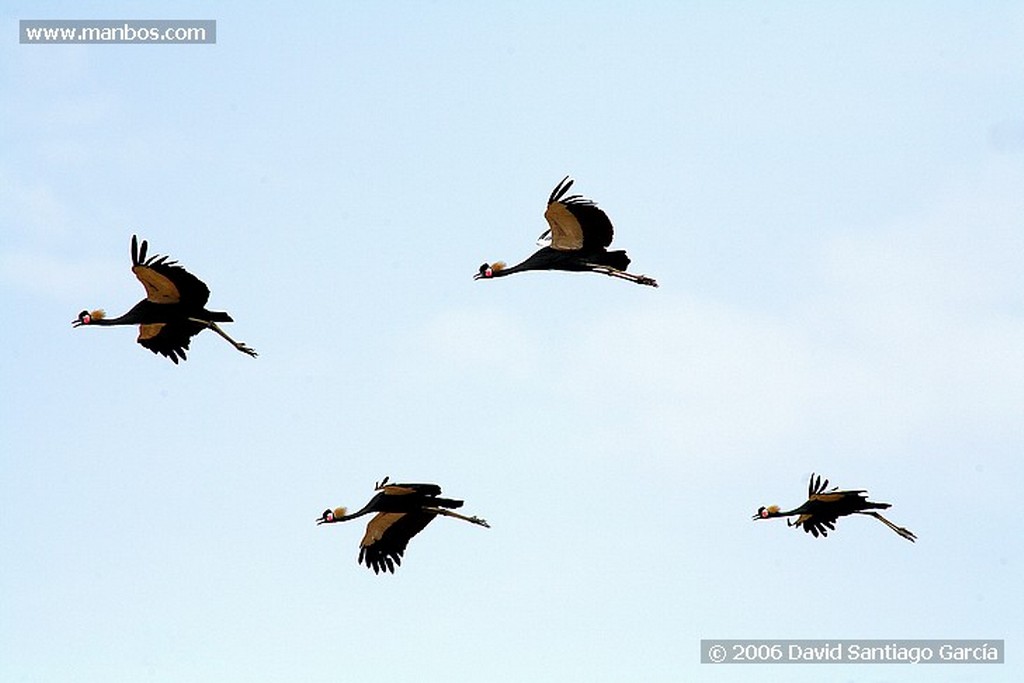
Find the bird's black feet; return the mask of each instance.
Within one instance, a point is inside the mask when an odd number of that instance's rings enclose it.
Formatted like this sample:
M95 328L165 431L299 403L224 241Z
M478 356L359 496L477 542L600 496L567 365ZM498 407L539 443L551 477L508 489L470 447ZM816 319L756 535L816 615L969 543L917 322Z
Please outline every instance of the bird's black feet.
M658 287L658 283L654 279L644 275L639 275L641 276L636 276L635 282L638 284L652 286L656 288Z
M239 342L234 344L236 349L254 358L258 356L258 354L253 348L249 347L243 343Z

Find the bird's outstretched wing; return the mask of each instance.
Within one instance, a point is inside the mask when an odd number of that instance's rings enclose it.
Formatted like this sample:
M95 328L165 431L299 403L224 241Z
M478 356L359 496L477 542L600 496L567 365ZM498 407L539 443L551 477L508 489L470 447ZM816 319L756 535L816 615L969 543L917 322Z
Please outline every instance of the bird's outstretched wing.
M437 516L433 513L419 512L409 513L379 513L368 523L366 532L360 544L360 550L358 561L373 569L376 574L382 571L394 573L395 567L401 565L401 559L410 539L421 531Z
M149 349L156 354L164 355L178 365L179 360L187 360L185 352L189 349L190 339L204 329L203 325L190 322L173 322L141 325L137 342L144 347Z
M146 289L147 299L153 303L170 304L185 302L201 308L207 303L210 293L208 288L203 282L166 256L155 255L147 258L148 243L144 240L139 246L137 236L133 235L131 245L133 272Z
M816 538L820 536L827 537L829 531L834 531L837 516L818 513L800 515L793 524L793 526L801 527Z
M609 246L613 236L613 227L608 217L594 202L579 195L564 196L574 182L567 175L555 188L550 195L544 216L551 228L539 239L544 240L549 232L551 239L551 248L561 251L599 251Z
M810 479L808 487L808 498L811 498L817 494L823 493L826 489L829 483L828 479L822 480L821 476L812 473Z

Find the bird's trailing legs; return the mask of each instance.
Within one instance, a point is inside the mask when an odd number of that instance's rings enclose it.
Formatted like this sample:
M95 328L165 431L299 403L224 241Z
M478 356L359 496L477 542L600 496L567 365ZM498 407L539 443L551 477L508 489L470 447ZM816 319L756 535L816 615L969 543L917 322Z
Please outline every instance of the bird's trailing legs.
M637 275L608 266L591 264L591 271L601 273L614 277L624 279L639 284L658 287L657 283L654 279L644 275Z
M916 542L916 535L907 529L894 524L878 513L874 511L863 511L859 513L872 516L876 518L902 537L912 542Z
M189 318L190 321L204 325L221 336L231 344L238 350L253 357L258 355L256 351L243 343L235 341L214 322L193 318Z
M424 507L422 511L460 519L465 521L488 528L491 526L486 521L475 516L469 517L451 511L446 509L434 507Z

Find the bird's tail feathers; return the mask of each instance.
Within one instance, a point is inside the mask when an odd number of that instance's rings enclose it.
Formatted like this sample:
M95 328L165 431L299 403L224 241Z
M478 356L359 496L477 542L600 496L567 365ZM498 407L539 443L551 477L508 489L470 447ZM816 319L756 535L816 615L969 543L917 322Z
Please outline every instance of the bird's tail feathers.
M614 268L618 270L626 271L631 261L624 250L618 250L605 253L600 260L600 264Z
M460 500L441 498L436 498L429 501L431 504L438 507L451 508L459 508L464 505L464 501Z
M209 316L209 320L213 322L234 322L230 315L225 312L221 311L211 311Z

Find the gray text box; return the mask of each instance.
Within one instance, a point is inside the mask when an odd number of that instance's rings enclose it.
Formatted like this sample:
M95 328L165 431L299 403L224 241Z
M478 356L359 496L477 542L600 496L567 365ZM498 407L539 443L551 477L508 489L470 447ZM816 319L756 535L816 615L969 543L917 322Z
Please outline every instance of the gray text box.
M25 44L216 44L216 20L19 20L20 43Z

